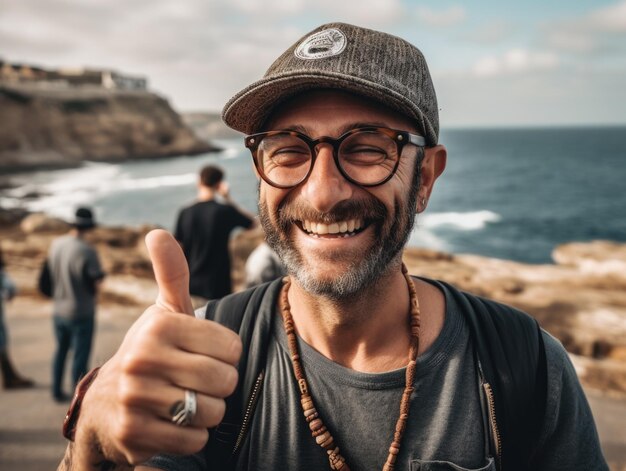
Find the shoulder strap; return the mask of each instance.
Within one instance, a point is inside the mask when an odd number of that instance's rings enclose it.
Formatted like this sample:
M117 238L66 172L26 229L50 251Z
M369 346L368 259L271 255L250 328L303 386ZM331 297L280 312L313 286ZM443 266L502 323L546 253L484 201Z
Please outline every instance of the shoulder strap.
M536 320L527 314L508 306L461 291L444 282L440 282L449 292L460 307L470 327L471 335L486 381L490 383L494 393L495 413L502 440L501 461L501 468L507 470L533 470L533 456L537 452L536 447L544 417L547 391L547 369L545 349L540 328Z
M244 409L257 378L265 366L268 344L271 334L277 300L283 280L279 279L272 282L262 284L239 293L231 294L219 300L210 301L207 306L204 318L218 322L236 332L240 335L243 347L242 354L238 365L239 381L234 393L226 399L226 411L222 422L214 429L210 430L209 444L206 448L207 458L213 465L212 469L228 469L236 442L242 425Z

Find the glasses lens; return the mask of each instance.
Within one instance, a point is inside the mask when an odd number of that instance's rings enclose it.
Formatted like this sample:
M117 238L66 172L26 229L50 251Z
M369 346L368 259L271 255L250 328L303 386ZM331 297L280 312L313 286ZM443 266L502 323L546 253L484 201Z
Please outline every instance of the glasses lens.
M296 185L302 181L306 176L309 170L311 163L311 157L310 150L307 144L296 136L286 133L280 133L273 135L268 135L261 141L257 149L257 159L261 171L267 179L276 184L284 186Z
M399 158L396 143L392 138L378 131L360 131L349 136L343 141L339 149L339 162L344 172L356 182L367 185L375 184L383 181L392 174Z

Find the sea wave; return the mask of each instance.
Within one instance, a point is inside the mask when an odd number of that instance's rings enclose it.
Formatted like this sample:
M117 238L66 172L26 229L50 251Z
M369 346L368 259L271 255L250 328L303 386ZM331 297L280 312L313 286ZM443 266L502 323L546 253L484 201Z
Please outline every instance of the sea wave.
M61 217L70 217L75 205L90 205L107 195L119 192L142 191L158 188L194 185L198 175L193 172L189 172L176 175L166 175L138 178L126 173L121 165L104 163L88 163L80 168L56 171L52 180L40 171L30 174L28 179L22 180L18 178L16 187L5 192L0 202L5 207L21 207L31 211L39 211Z
M462 212L445 212L429 214L425 214L418 218L418 225L426 229L435 229L444 227L467 231L473 231L483 229L490 223L498 222L502 219L500 215L492 211L486 210L478 210L480 211Z

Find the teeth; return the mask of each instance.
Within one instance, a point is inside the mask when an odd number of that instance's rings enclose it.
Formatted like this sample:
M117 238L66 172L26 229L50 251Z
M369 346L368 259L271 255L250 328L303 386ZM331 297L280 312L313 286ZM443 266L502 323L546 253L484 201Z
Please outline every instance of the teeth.
M337 234L347 238L356 230L360 229L363 225L363 221L356 219L348 220L330 224L318 223L311 221L301 221L303 229L313 235Z

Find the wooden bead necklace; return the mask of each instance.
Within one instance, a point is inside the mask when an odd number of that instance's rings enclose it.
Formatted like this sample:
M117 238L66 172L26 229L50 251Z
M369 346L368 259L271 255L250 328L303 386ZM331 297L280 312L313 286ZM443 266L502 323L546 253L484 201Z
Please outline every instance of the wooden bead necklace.
M294 374L298 383L301 395L301 403L304 414L314 439L328 454L331 470L351 471L345 459L341 454L330 432L324 424L316 409L311 396L301 363L290 305L288 299L288 293L291 282L289 277L285 277L280 300L280 305L289 346ZM419 347L420 319L420 312L416 289L404 263L401 269L408 286L410 297L410 320L409 324L411 333L409 359L406 369L406 382L400 405L400 414L397 420L393 440L390 446L387 459L383 467L383 471L393 471L409 415L410 398L413 391L417 355Z

